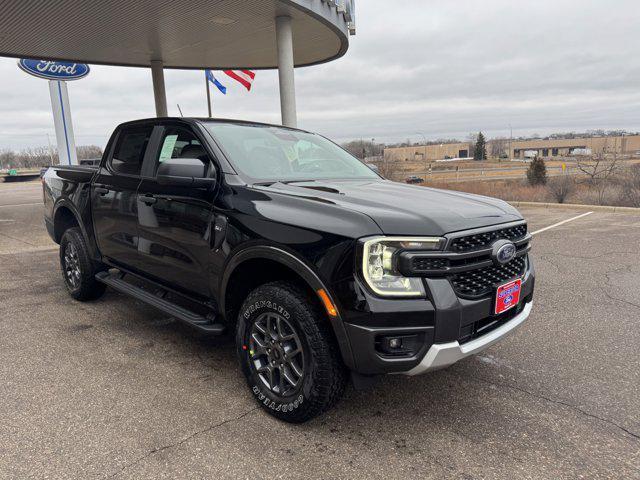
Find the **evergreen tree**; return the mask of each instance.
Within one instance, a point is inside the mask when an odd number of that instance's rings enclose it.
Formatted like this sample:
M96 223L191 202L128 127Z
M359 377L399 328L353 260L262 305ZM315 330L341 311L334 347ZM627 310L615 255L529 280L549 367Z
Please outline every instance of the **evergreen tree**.
M479 132L474 149L474 160L487 160L486 142L485 138L482 132Z
M547 183L547 179L546 168L544 160L540 157L536 156L533 160L529 166L526 174L528 180L531 185L544 185Z

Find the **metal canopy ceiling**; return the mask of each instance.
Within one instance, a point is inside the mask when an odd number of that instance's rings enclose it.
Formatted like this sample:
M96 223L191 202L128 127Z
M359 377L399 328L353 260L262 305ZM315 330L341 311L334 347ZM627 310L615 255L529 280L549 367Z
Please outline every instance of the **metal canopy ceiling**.
M152 60L161 60L166 68L275 68L277 63L275 16L288 15L292 18L295 66L302 66L325 62L343 55L348 47L348 24L334 2L321 0L57 0L0 0L0 56L73 61L86 63L149 67Z

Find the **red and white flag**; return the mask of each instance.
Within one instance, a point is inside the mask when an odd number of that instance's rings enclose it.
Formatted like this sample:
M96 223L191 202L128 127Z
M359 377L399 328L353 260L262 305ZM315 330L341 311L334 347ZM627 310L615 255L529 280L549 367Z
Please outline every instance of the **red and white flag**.
M255 73L249 70L224 70L224 73L235 80L242 84L249 92L253 81L255 77Z

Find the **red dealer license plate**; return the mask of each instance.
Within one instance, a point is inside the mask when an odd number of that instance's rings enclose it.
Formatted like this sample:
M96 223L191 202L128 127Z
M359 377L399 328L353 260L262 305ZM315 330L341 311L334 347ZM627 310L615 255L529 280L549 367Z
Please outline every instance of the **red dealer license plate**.
M502 285L497 288L495 306L495 310L494 312L496 315L504 312L518 304L520 298L521 286L521 279L518 279Z

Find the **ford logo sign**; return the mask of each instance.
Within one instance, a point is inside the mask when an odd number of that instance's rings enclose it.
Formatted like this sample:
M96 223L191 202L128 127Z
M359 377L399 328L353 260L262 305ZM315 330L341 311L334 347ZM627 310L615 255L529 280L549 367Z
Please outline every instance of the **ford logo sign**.
M84 77L89 73L90 69L87 64L61 61L40 60L26 59L20 59L17 64L22 70L29 74L40 78L63 81L76 80Z
M500 265L505 264L509 262L515 257L516 251L516 246L511 242L507 240L499 240L494 243L492 247L492 258L495 264Z

